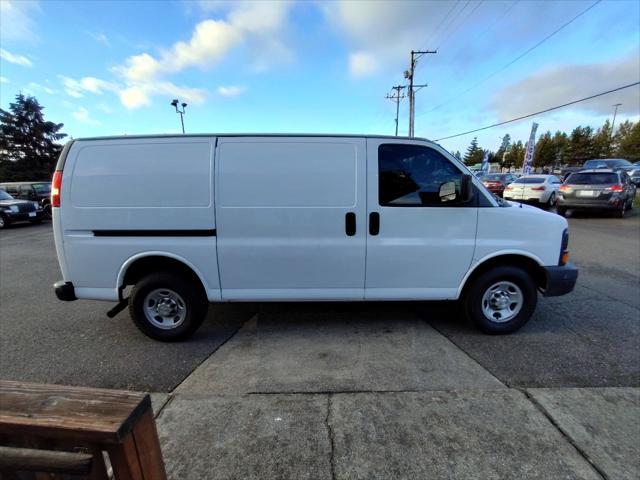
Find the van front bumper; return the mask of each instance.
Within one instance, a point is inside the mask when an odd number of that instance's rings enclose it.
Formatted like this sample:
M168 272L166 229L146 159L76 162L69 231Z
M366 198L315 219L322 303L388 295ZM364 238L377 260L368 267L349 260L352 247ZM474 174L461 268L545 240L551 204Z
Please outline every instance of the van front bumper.
M546 288L544 289L543 296L547 297L564 295L569 293L574 289L578 275L578 269L573 264L569 263L567 265L561 266L554 266L544 267L546 278Z
M66 301L73 301L78 299L75 294L75 290L72 282L59 281L53 284L54 290L56 295L59 300Z

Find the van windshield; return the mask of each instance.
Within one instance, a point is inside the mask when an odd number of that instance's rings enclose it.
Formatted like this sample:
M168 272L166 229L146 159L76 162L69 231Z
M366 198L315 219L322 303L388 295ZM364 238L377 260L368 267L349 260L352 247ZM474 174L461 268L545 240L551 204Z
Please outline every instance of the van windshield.
M569 184L582 185L607 184L614 184L618 183L618 176L614 173L606 173L574 173L569 176L565 183Z

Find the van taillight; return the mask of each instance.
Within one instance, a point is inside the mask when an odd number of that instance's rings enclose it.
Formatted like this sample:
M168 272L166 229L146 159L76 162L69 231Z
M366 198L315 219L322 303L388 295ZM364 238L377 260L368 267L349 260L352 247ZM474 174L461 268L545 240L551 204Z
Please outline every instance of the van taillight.
M51 207L60 207L60 201L62 178L62 171L55 171L53 177L52 181L51 194Z

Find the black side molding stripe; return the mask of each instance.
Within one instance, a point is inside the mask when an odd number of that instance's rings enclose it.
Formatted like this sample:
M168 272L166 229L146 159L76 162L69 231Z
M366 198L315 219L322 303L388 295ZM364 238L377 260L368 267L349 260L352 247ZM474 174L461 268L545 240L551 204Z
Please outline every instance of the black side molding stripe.
M94 236L111 237L203 237L216 236L216 229L211 229L209 230L93 230Z

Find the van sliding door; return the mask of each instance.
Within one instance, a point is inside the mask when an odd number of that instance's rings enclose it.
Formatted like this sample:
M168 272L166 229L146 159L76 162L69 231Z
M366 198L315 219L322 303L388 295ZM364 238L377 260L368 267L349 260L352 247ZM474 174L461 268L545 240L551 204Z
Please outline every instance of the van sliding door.
M216 157L216 209L218 258L223 300L303 300L360 299L364 298L366 171L366 139L295 137L220 137Z

